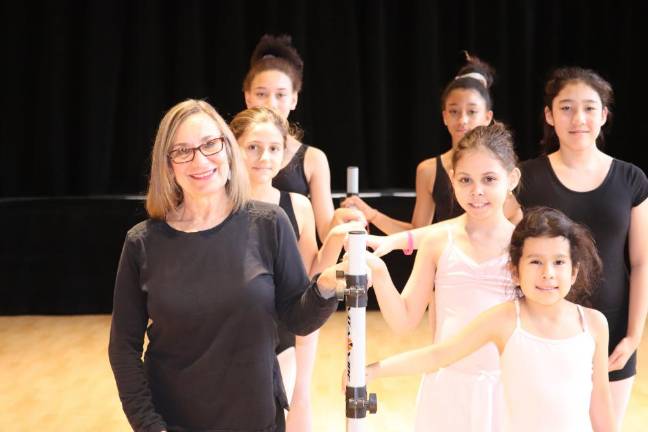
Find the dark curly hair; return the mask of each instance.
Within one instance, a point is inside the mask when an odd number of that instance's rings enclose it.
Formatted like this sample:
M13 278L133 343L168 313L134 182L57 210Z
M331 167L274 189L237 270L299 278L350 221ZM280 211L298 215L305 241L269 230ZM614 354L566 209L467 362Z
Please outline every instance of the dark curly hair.
M598 283L602 274L602 263L597 250L594 239L586 227L573 221L560 211L552 208L539 206L531 208L525 211L522 219L516 227L512 235L509 250L510 260L513 271L517 273L519 268L519 264L523 251L524 242L528 238L534 238L543 237L547 238L562 237L568 240L570 247L570 257L574 268L578 267L578 276L566 298L567 300L589 306L594 284ZM517 287L516 291L520 294L521 289Z
M257 74L269 70L277 70L286 74L291 79L294 91L298 92L301 91L303 74L303 62L297 51L292 45L292 41L290 35L280 35L278 36L266 34L261 37L252 54L250 60L250 68L245 77L243 83L243 91L247 91L251 88L252 81Z

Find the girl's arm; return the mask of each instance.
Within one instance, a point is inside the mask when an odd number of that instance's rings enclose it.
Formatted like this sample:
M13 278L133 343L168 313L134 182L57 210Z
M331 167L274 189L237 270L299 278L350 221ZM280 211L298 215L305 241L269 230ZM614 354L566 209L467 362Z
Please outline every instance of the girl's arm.
M435 230L434 226L439 226L439 224L447 224L446 220L435 224L400 232L386 236L380 236L370 235L367 240L368 246L372 248L376 256L383 256L395 250L404 250L410 247L410 243L408 236L411 236L411 245L413 250L417 250L423 238L429 233Z
M310 198L314 212L318 236L322 240L326 238L333 218L334 208L331 194L330 173L330 169L326 155L320 150L313 147L309 147L306 152L305 156L304 167L309 185Z
M368 222L374 225L384 233L389 234L401 232L412 228L412 224L392 218L371 207L363 200L358 196L354 195L344 199L341 204L342 207L351 208L355 208L362 212Z
M494 342L501 353L508 338L512 332L515 325L515 311L512 303L508 302L494 307L482 313L453 337L442 342L419 349L399 354L369 365L367 369L367 380L383 377L429 373L453 363L467 356L489 342Z
M315 219L313 213L313 209L309 200L302 195L295 193L290 194L300 227L300 236L298 244L304 265L310 277L333 265L337 262L341 252L346 234L352 230L363 230L365 225L361 222L349 222L334 226L328 233L320 250L318 252L315 234Z
M317 349L319 330L318 330L306 336L297 336L295 349L296 363L296 378L292 398L290 402L290 409L286 421L286 432L300 431L312 431L311 385Z
M368 254L368 263L372 271L373 285L382 315L392 330L401 334L407 333L418 325L433 295L433 291L437 257L445 244L445 232L441 233L432 233L424 240L421 248L417 254L412 272L402 293L398 292L393 283L384 262L374 255Z
M632 209L628 236L630 268L630 292L627 334L616 346L609 358L609 370L618 370L623 368L631 355L637 348L642 339L648 307L648 227L645 222L648 218L648 198Z
M432 335L435 337L436 333L436 313L435 296L432 296L428 305L428 311L430 311L428 314L428 325Z
M418 166L416 174L416 200L411 223L398 220L390 217L371 207L360 198L356 196L349 197L343 201L342 206L348 207L353 206L363 212L368 221L378 228L384 233L389 235L416 228L425 226L430 224L433 218L435 208L435 204L431 194L433 187L436 174L436 169L435 158L422 161Z
M608 327L607 322L603 314L598 311L591 309L586 309L587 320L592 334L595 340L596 346L593 361L593 373L592 375L593 387L590 406L590 418L595 432L607 432L616 430L615 418L613 413L608 374Z
M307 197L296 193L289 193L299 228L299 233L298 248L307 273L310 277L316 273L313 268L317 258L318 253L315 229L315 221L311 204Z
M436 175L436 157L422 161L417 167L416 176L416 199L411 224L412 228L417 228L426 226L432 223L435 210L435 203L432 197L432 193L434 186Z

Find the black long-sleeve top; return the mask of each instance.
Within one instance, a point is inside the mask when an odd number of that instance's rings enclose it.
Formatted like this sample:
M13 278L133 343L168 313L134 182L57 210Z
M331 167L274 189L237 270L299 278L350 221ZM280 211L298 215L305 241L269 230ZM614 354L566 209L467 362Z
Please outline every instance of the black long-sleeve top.
M244 208L233 213L216 227L195 233L178 232L163 221L148 220L133 227L127 234L117 273L109 350L110 359L125 414L135 431L274 431L276 407L286 404L275 355L276 329L274 323L277 318L292 332L303 336L319 328L336 308L336 299L322 299L315 284L309 282L298 251L293 231L284 212L276 206L250 201ZM145 331L149 340L143 362L141 358Z

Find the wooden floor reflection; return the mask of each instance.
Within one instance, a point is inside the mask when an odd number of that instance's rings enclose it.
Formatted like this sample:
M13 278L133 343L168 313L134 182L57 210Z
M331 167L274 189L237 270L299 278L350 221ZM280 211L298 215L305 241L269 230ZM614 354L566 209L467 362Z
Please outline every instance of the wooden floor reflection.
M97 431L130 431L121 409L107 357L107 345L110 317L105 315L89 316L34 316L0 317L0 431ZM345 431L343 399L340 389L340 381L345 358L345 314L337 312L322 329L313 385L314 432ZM419 377L406 377L380 380L370 385L369 391L378 393L378 413L369 417L367 430L377 432L407 431L411 429ZM367 317L367 360L371 361L407 349L421 346L431 339L424 322L412 334L403 338L396 337L387 327L378 312L370 311ZM644 431L648 422L648 360L648 336L645 332L640 351L639 371L623 430L627 432Z

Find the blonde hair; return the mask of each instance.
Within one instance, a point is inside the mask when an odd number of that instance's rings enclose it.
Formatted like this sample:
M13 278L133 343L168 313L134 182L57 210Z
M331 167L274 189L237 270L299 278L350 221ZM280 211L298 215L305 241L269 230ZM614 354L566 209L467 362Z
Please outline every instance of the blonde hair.
M171 149L176 132L180 125L189 117L195 114L205 114L213 120L225 138L224 145L228 160L230 172L230 177L225 186L226 193L231 202L234 211L240 209L248 199L249 193L248 176L234 136L224 120L209 103L200 100L188 99L170 108L160 122L151 155L151 167L148 191L146 197L146 208L150 218L157 219L165 219L169 213L177 208L184 200L183 192L175 179L168 154Z
M272 109L264 107L253 107L240 112L233 118L229 125L232 132L238 140L252 125L268 123L275 126L282 136L285 149L287 138L290 132L290 128L287 120L283 119L280 114Z

